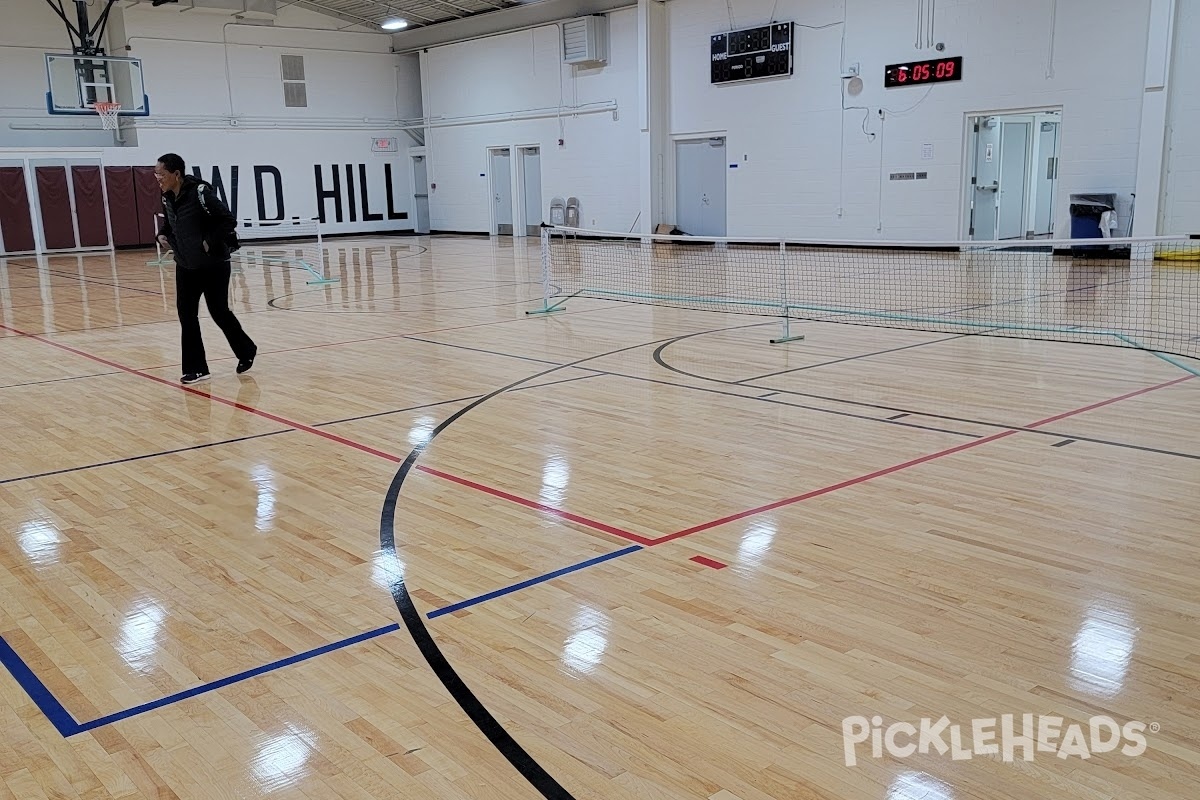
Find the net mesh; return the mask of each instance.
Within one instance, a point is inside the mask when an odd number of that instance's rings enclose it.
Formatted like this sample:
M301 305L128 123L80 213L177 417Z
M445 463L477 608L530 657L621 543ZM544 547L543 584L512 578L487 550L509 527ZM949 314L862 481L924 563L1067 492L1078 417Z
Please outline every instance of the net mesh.
M1011 242L882 243L830 243L716 239L660 235L605 234L574 229L546 228L541 242L546 309L572 296L779 317L784 320L814 320L922 330L1128 346L1200 358L1200 240L1181 238L1057 240L1022 240Z
M100 119L104 130L113 130L117 129L119 113L122 107L120 103L112 102L95 102L93 107Z

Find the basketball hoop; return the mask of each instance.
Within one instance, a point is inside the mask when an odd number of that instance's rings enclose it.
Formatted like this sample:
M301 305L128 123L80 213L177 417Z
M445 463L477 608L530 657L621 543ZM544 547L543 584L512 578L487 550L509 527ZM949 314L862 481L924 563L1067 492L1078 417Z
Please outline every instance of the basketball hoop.
M118 116L122 106L120 102L95 102L92 106L99 116L104 130L116 130L118 123Z

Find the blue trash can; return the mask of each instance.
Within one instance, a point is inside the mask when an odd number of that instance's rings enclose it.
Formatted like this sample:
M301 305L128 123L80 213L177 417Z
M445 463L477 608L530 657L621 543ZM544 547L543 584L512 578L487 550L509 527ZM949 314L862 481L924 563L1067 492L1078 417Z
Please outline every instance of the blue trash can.
M1071 239L1082 239L1103 238L1100 226L1102 215L1107 212L1114 210L1111 205L1097 202L1072 202L1070 206L1071 226Z
M1070 199L1071 239L1099 239L1104 238L1101 228L1101 220L1104 213L1115 210L1116 204L1115 194L1071 194ZM1083 255L1109 249L1104 245L1072 246L1073 255Z

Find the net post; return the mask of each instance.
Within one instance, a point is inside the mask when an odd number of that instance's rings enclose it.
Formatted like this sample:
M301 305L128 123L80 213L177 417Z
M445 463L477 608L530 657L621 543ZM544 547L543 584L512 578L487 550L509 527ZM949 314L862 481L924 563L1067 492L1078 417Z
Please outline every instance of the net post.
M169 250L164 253L161 243L158 238L159 224L159 218L163 216L160 212L152 214L152 228L155 233L155 240L156 258L147 262L147 266L157 266L162 268L171 263L172 259L168 258L171 254Z
M526 310L526 315L546 314L561 309L567 298L553 306L549 305L551 284L551 258L549 242L549 228L543 226L540 231L540 249L542 276L543 305L540 309Z
M780 294L780 302L782 317L782 335L777 338L771 339L769 343L776 344L805 339L803 334L794 335L790 334L790 315L787 288L787 268L786 241L780 241L779 246Z
M340 280L335 277L329 277L327 273L321 228L320 218L313 218L312 221L316 229L316 257L320 263L320 268L318 269L304 261L300 261L303 266L315 275L315 278L306 282L307 285L314 285L335 283Z

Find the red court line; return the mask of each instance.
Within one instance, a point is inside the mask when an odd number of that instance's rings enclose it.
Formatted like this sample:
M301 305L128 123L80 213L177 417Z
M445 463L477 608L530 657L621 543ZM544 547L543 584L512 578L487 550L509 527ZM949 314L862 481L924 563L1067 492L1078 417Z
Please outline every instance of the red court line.
M230 400L138 370L48 339L40 335L24 333L1 323L0 328L55 347L79 356L152 381L227 405L237 409L326 439L384 459L394 463L403 463L403 458L338 435L282 417L242 403ZM559 509L428 467L417 465L417 470L488 494L530 508L627 540L645 544L653 543L650 539Z
M696 555L688 559L694 562L714 569L721 569L726 568L727 564L713 560L701 555Z
M446 473L430 467L418 465L417 470L509 501L523 506L541 511L629 541L644 545L651 545L658 541L571 513L511 494L507 492L480 484L465 478Z
M920 457L796 496L734 514L654 539L650 544L657 545L735 521L856 485L924 463L966 450L1016 434L1020 430L1007 430L987 437ZM1024 428L1037 428L1070 417L1191 380L1194 376L1190 375L1130 392L1122 395L1049 417L1024 426Z

